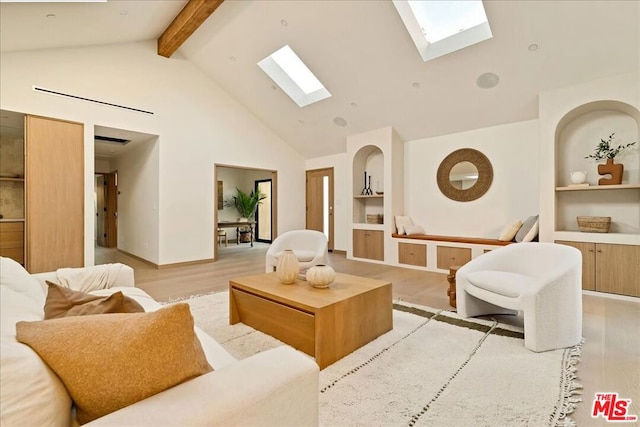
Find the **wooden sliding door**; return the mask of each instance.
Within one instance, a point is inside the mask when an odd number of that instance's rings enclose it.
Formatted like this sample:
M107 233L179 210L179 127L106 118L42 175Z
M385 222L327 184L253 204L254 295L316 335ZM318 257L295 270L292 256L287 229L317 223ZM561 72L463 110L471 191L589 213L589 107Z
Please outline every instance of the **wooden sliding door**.
M27 270L32 273L50 271L63 267L84 267L84 130L82 124L35 116L26 116L26 161L25 182L26 188Z

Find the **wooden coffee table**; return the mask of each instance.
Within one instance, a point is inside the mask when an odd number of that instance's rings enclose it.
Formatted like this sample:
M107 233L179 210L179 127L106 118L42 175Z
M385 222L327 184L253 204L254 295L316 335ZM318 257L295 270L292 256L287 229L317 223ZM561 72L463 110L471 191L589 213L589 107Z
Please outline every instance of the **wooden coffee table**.
M297 280L294 284L286 285L280 283L275 272L232 279L229 284L230 324L241 322L276 338L314 357L321 370L331 364L393 328L392 311L392 294L391 283L383 281L338 273L335 281L327 289L315 289L304 280Z

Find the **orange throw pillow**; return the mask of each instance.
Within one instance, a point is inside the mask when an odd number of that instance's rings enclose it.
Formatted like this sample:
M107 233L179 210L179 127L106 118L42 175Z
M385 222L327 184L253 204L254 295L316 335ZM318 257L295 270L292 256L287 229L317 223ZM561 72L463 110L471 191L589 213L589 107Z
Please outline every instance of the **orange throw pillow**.
M181 303L152 312L124 314L120 313L70 317L32 322L18 322L16 326L18 341L30 346L59 377L76 405L78 423L84 424L213 370L207 361L203 350L194 330L194 323L188 304Z

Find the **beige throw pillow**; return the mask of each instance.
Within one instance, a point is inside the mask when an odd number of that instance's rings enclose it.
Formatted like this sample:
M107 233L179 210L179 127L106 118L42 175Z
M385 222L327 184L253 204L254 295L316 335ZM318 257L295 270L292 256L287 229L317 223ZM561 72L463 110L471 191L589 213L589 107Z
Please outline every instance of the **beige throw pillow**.
M409 225L413 225L413 222L410 216L395 216L395 222L397 230L397 234L406 234L405 227L405 226Z
M200 343L195 334L194 322L187 304L181 303L148 313L114 314L69 317L41 321L17 323L17 340L33 348L62 381L76 405L78 421L83 424L144 399L176 385L213 370L206 359Z
M499 235L498 240L503 241L512 241L522 226L522 221L518 219L504 226Z
M133 299L125 296L119 291L107 296L97 296L74 290L60 286L49 281L46 281L48 288L47 296L44 307L44 319L51 319L72 316L113 313L127 313L144 312L144 308L137 302Z

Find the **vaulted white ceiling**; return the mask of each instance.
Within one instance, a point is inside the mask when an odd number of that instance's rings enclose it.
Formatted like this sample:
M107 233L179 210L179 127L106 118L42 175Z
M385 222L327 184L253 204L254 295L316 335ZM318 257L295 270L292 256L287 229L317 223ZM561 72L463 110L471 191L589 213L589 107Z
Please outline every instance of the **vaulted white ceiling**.
M338 1L240 1L226 0L178 51L192 62L307 158L345 152L345 136L389 125L393 126L405 141L536 118L538 114L537 95L543 91L629 72L640 73L640 1L513 1L501 0L484 2L494 38L428 62L423 62L391 1L342 0ZM110 1L106 3L26 3L2 3L0 13L0 47L3 51L81 45L116 43L157 38L186 2L182 1ZM324 84L333 97L300 109L258 66L258 62L288 43ZM494 72L501 79L494 89L480 89L475 80L484 72ZM335 118L344 118L345 126L336 126ZM47 13L56 13L56 19L44 18ZM537 50L528 50L531 44L539 45Z

